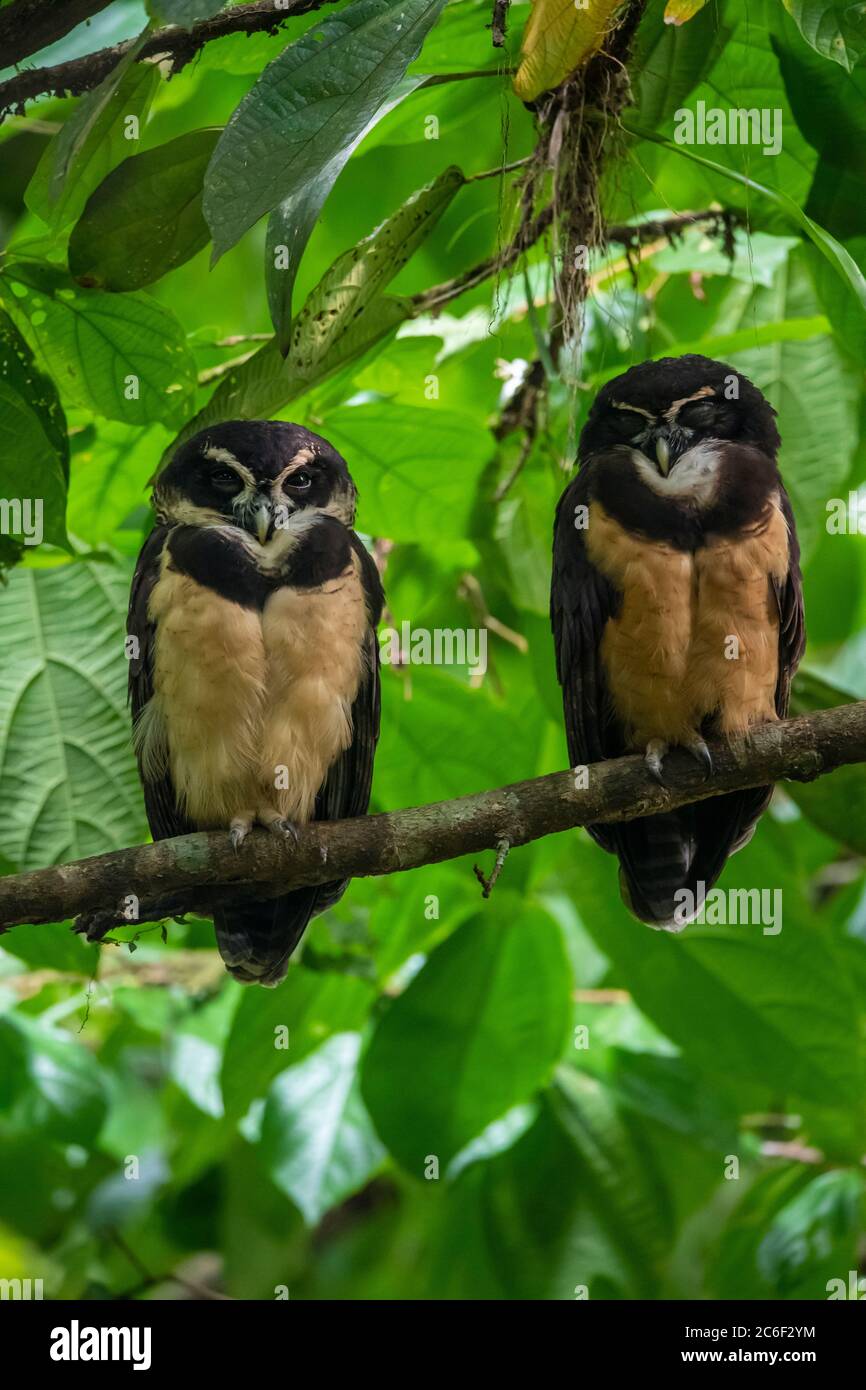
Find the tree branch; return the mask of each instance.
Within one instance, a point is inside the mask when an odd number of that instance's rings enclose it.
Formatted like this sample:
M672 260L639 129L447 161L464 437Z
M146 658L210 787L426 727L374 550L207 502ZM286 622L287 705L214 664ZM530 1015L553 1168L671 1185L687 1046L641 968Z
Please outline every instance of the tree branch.
M256 0L256 3L235 6L193 26L189 30L172 26L156 31L142 45L137 61L165 57L171 60L173 73L180 71L204 45L213 40L233 33L254 34L260 32L275 33L286 20L318 9L333 0L289 0L287 8L276 10L272 0ZM11 112L21 113L26 103L41 95L72 96L80 95L97 87L113 69L135 41L131 39L88 55L53 66L25 70L0 85L0 121Z
M866 761L866 701L755 728L748 738L712 744L715 772L708 782L686 753L673 753L664 765L669 786L657 786L638 755L589 765L587 789L576 790L574 773L558 773L447 802L340 822L312 824L302 830L297 846L289 849L262 830L253 832L237 854L225 832L202 832L0 879L0 932L18 924L61 921L81 913L104 912L117 923L127 921L120 907L130 893L142 900L187 894L198 903L218 894L222 902L239 885L255 884L264 897L292 888L354 877L395 873L496 847L503 840L515 847L580 825L636 819L731 791L784 779L810 780L843 765Z
M64 0L60 3L43 0L12 0L12 3L0 10L0 50L4 66L12 66L66 35L79 24L106 8L112 0Z

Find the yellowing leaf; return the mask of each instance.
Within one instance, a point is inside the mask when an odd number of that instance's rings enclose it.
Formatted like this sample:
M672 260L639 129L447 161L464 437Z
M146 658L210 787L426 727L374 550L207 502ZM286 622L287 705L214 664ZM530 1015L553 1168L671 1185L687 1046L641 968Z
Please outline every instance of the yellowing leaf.
M524 33L521 51L521 62L514 80L514 92L524 101L533 100L543 92L557 87L587 58L599 48L621 0L587 0L581 5L578 0L532 0L532 11Z
M692 18L705 6L708 0L667 0L664 15L664 24L682 25Z

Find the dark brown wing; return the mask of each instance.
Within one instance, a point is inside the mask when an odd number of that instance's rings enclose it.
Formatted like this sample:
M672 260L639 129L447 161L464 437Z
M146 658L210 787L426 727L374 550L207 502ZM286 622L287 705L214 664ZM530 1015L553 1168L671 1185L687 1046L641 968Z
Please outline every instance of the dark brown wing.
M331 767L317 798L315 820L335 820L366 814L372 783L374 759L380 728L380 684L379 651L376 632L385 599L378 570L372 557L357 537L352 535L352 548L358 558L367 607L369 623L365 644L365 672L352 709L353 740L350 746ZM320 887L315 912L321 912L336 902L347 886L346 881Z
M607 621L619 611L621 596L591 562L587 553L584 528L574 525L587 514L576 510L588 507L590 470L585 468L577 475L560 499L555 518L550 613L556 654L557 674L563 692L563 707L570 766L584 765L621 755L624 749L623 735L612 713L601 662L600 645ZM607 849L614 849L614 835L608 827L588 827L594 838Z
M127 622L127 636L135 638L137 645L129 661L128 690L133 722L137 721L154 692L153 666L154 662L155 626L148 617L148 605L152 591L159 577L162 552L169 531L168 527L160 525L154 528L141 550L132 582ZM173 786L167 772L156 781L146 779L139 761L139 774L142 785L148 822L154 841L188 833L195 828L178 808Z

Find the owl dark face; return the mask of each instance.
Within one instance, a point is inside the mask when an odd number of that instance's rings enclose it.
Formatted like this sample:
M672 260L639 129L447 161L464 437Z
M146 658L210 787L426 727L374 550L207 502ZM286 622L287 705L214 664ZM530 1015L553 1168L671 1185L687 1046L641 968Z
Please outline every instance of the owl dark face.
M664 476L674 471L680 458L693 447L716 440L754 446L773 459L780 443L773 409L753 383L729 366L696 354L677 358L667 358L638 365L605 385L597 396L580 438L579 461L622 444L641 452Z
M196 525L232 524L244 529L264 545L280 527L286 527L297 513L319 511L335 516L349 527L353 524L356 492L345 461L325 439L293 423L237 420L206 429L181 446L159 478L154 491L154 506L161 519Z

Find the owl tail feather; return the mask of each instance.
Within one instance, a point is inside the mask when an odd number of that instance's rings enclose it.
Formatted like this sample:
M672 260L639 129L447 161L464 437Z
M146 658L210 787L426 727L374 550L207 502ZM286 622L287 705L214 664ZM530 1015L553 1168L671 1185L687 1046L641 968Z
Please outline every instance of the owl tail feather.
M213 918L218 948L229 973L241 982L273 987L279 984L287 973L289 959L314 913L319 909L320 887L301 888L278 898L251 900L213 907Z
M699 914L708 893L718 879L730 855L747 845L770 798L772 787L761 787L740 792L730 793L670 812L643 818L616 827L609 843L620 859L620 888L625 905L641 920L662 930L679 931Z

